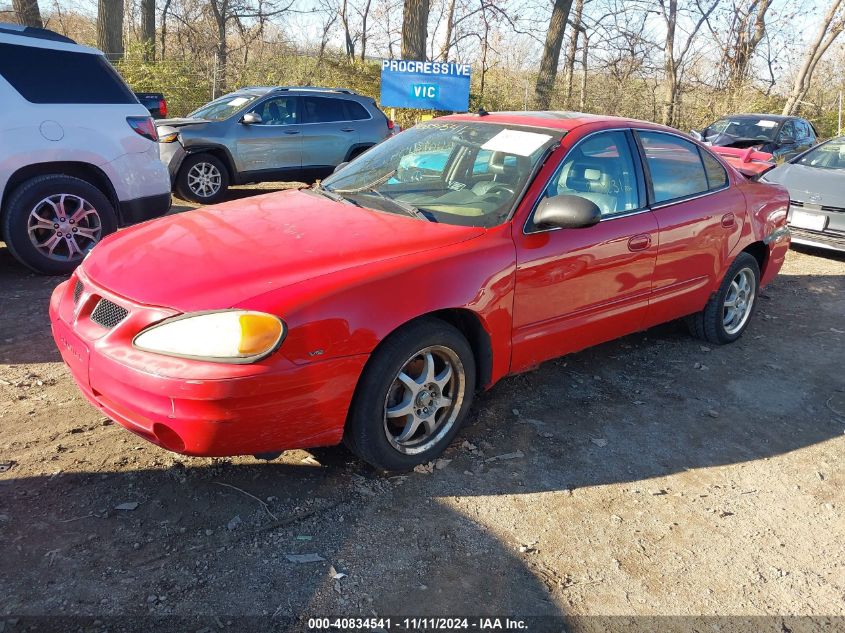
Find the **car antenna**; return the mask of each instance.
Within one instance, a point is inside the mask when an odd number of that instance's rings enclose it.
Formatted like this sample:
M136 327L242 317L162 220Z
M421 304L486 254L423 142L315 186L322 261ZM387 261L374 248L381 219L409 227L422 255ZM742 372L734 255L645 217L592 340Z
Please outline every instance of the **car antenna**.
M489 114L489 112L487 111L482 107L481 106L478 110L477 115L480 116L488 116Z

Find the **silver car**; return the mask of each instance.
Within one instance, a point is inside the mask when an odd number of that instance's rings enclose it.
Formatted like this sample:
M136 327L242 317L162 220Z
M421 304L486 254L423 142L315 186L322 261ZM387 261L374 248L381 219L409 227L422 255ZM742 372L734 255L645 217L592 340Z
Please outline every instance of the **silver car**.
M793 243L808 245L845 252L845 137L838 137L821 144L766 173L760 180L777 183L786 187L790 195L790 204L788 220Z
M181 198L201 203L214 203L223 198L229 185L282 180L312 181L331 173L337 165L350 160L395 132L395 126L379 109L372 99L349 90L306 87L248 87L226 95L194 111L184 118L157 120L161 159L168 168L175 191Z

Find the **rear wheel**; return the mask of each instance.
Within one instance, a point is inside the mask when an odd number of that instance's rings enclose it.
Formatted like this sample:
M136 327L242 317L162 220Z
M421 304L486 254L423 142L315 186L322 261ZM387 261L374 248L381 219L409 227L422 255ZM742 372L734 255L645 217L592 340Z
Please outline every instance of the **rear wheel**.
M712 296L702 311L687 318L687 322L693 335L714 344L724 344L733 342L741 336L748 324L755 307L759 291L760 272L757 260L750 254L743 252L736 259L727 272L718 291Z
M176 190L179 196L183 199L203 204L211 204L221 201L226 194L229 184L228 172L224 164L216 157L210 154L202 153L188 156L183 162L176 179Z
M48 175L34 178L18 186L11 195L3 219L2 233L11 252L18 260L37 272L53 275L70 274L93 247L105 236L117 230L117 218L113 206L102 192L87 181L64 175Z
M475 386L475 364L472 350L463 335L452 326L437 319L427 319L415 322L393 334L376 350L364 371L354 397L344 439L349 448L361 458L379 469L398 471L406 470L433 459L442 453L457 433L470 407Z

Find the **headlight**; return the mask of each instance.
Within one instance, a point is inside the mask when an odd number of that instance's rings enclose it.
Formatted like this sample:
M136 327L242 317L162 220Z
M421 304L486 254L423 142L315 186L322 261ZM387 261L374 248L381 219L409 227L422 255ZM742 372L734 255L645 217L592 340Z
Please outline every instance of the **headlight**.
M159 137L159 143L172 143L178 140L178 132L173 132Z
M148 328L135 337L133 344L136 348L154 353L219 362L240 363L254 362L263 358L278 348L286 333L285 324L279 318L265 313L239 310L190 314L173 318Z

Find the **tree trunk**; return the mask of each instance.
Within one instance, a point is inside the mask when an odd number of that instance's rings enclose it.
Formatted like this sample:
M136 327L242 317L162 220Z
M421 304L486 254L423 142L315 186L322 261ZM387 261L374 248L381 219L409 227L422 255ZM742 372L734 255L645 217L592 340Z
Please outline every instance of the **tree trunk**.
M664 99L662 121L663 125L672 125L675 113L675 104L677 96L677 71L674 54L675 32L677 21L677 0L668 0L669 11L665 16L667 29L664 50Z
M371 0L367 0L363 11L361 15L362 19L361 34L361 52L360 57L362 64L365 60L367 43L367 28L368 18L371 6Z
M212 0L209 3L217 28L218 36L218 41L215 50L215 62L214 77L212 93L212 98L216 98L225 92L226 80L226 72L228 56L228 48L226 28L229 17L229 7L228 0L223 0L218 4L218 0Z
M546 38L535 88L534 104L536 109L545 110L549 108L551 101L552 93L557 76L558 66L565 28L571 6L573 0L555 0Z
M579 103L579 111L584 112L586 108L587 78L587 62L589 46L589 40L587 37L585 31L582 46L582 72L583 72L581 81Z
M456 0L450 0L444 42L439 56L441 61L448 62L449 52L450 54L454 25L454 17Z
M404 0L402 35L402 47L401 54L403 59L423 61L426 56L426 45L428 20L430 5L430 0Z
M155 61L155 44L156 32L155 15L156 11L155 0L141 0L141 43L143 47L143 58L145 62Z
M37 0L13 0L13 8L19 22L23 25L29 27L43 28L43 24Z
M123 34L124 5L122 0L99 0L98 4L97 25L97 47L104 52L110 61L116 61L121 59L124 53Z
M782 111L782 115L792 115L797 111L801 101L808 91L814 70L819 61L829 47L842 31L845 25L841 16L834 22L844 0L834 0L831 5L814 39L810 45L794 82L792 90Z
M565 63L565 78L566 82L564 106L568 110L571 106L571 99L573 90L574 72L574 67L580 32L584 0L576 0L573 19L571 20L572 30L570 37Z
M170 8L171 0L166 0L161 13L160 24L161 22L161 49L160 56L162 60L165 58L166 48L167 26L167 14Z

